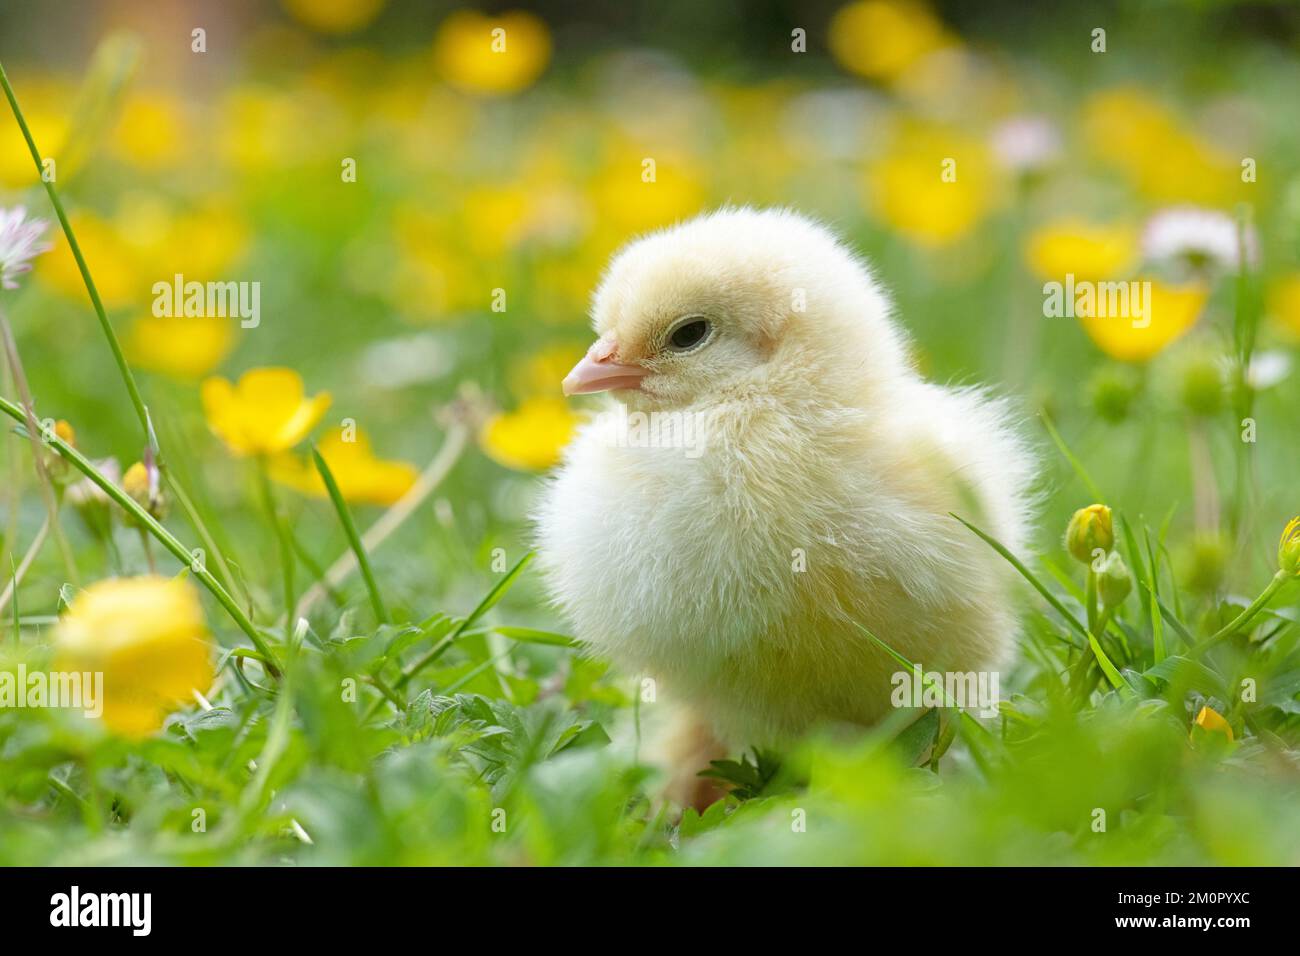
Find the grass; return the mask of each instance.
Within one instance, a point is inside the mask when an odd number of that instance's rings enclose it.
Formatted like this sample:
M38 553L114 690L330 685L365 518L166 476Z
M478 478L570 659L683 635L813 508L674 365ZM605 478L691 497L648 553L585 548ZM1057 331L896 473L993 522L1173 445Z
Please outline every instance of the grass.
M222 669L216 688L173 714L158 735L131 742L60 710L0 710L0 863L72 864L969 864L1297 864L1300 856L1300 636L1293 579L1270 570L1268 530L1288 487L1285 448L1256 455L1234 441L1232 477L1212 475L1238 531L1208 588L1175 497L1188 495L1183 410L1155 400L1118 425L1099 421L1072 391L1081 340L1043 347L1045 504L1036 554L1016 554L957 514L950 533L979 537L1023 578L1021 648L996 719L949 708L901 712L873 729L826 728L780 752L755 749L716 763L708 774L733 789L724 801L679 815L658 801L659 773L644 760L642 740L664 718L639 681L583 654L548 608L534 571L518 500L535 482L495 466L471 448L461 381L415 390L417 398L366 395L354 368L339 358L302 356L318 377L355 386L348 400L375 421L424 421L429 405L453 409L437 427L392 429L391 440L431 464L407 498L364 520L314 445L311 458L327 492L321 502L280 493L257 467L240 471L210 438L190 393L158 377L135 378L55 182L43 183L89 297L100 339L82 337L83 311L37 298L14 313L36 380L37 410L0 395L0 412L13 421L3 449L33 476L34 414L78 420L78 444L45 434L39 446L91 481L175 562L161 572L191 577L203 590ZM15 582L0 644L0 671L51 666L51 625L78 592L69 582L143 572L146 556L134 531L96 535L61 501L54 517L34 482L12 514L4 577ZM1225 284L1232 301L1220 313L1235 369L1232 402L1213 421L1221 433L1253 414L1280 430L1300 426L1292 399L1254 391L1244 374L1259 341L1259 278L1244 270ZM1094 577L1058 545L1070 512L1103 497L1117 514L1115 546L1133 575L1133 592L1115 607L1097 607ZM896 276L914 312L949 314L978 295L991 310L1001 294L998 276L926 304L924 275L906 251L863 226L855 235ZM121 488L81 446L153 453L178 515L160 518ZM457 373L492 387L508 374L492 355L514 336L531 349L524 321L498 327L468 322L445 335L462 356ZM280 252L310 246L315 202L261 197L285 234L267 239ZM943 373L979 366L956 336L922 325L917 334ZM260 362L313 331L304 318L252 345ZM362 349L365 334L335 315L328 326L341 355ZM42 157L3 67L0 80L38 170ZM1141 488L1120 450L1137 446L1160 488ZM62 523L74 546L72 575L46 542ZM62 369L59 335L41 331L53 317L76 345L73 369ZM298 272L300 289L329 288L328 268ZM884 634L863 635L909 670ZM37 541L29 567L17 543ZM1200 715L1220 714L1231 734ZM990 242L1014 242L992 225Z

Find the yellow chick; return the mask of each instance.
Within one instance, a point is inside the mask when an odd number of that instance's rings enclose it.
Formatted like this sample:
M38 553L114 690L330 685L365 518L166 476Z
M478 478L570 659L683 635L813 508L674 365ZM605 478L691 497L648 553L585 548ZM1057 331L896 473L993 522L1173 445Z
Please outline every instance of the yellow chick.
M545 492L537 518L540 558L549 588L581 640L631 673L650 678L676 709L675 730L662 747L676 778L668 793L679 802L698 802L698 770L737 747L780 744L823 722L871 725L889 712L896 664L857 624L929 671L994 671L1008 663L1017 635L1012 573L1001 558L948 514L965 516L1015 550L1024 543L1034 462L1002 404L976 389L945 387L924 381L909 362L906 340L869 268L822 226L786 210L724 209L634 241L614 257L593 299L594 346L562 383L566 394L608 391L615 403L579 431Z

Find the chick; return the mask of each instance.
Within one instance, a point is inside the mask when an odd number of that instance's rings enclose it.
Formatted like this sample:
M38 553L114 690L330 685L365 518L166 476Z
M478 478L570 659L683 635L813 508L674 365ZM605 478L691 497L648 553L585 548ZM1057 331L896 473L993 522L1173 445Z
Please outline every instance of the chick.
M562 383L567 395L608 390L617 405L580 430L544 493L537 519L541 563L549 588L580 640L631 673L652 678L678 709L673 736L663 745L675 775L674 799L695 803L696 772L730 750L750 745L778 745L823 722L870 725L888 713L896 664L857 624L928 670L996 670L1007 664L1017 635L1012 576L1002 559L949 515L961 513L1016 550L1025 541L1034 461L1002 404L971 388L948 388L924 381L914 368L886 296L864 263L819 224L785 210L724 209L635 241L615 256L593 298L595 345ZM958 334L978 334L972 320Z

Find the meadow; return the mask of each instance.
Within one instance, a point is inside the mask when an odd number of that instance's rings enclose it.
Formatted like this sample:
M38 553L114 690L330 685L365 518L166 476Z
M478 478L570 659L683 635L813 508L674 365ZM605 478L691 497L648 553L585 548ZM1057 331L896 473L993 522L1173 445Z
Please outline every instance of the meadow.
M0 210L0 264L4 359L0 366L0 664L0 722L0 865L1300 864L1300 455L1300 140L1292 94L1300 85L1300 17L1286 4L1025 15L879 0L750 14L670 4L660 26L598 10L486 13L371 0L286 1L211 12L126 5L79 19L0 12ZM791 207L823 219L870 260L893 297L919 367L935 381L985 384L1013 400L1042 465L1033 550L1004 556L1020 574L1023 630L996 716L930 706L864 730L829 727L779 752L752 748L714 767L732 792L702 813L664 805L646 744L663 718L640 675L617 672L573 642L532 567L532 504L580 418L604 406L560 395L559 381L589 345L588 297L611 253L637 235L727 203ZM103 672L104 712L16 704L17 674ZM954 516L953 538L983 533Z

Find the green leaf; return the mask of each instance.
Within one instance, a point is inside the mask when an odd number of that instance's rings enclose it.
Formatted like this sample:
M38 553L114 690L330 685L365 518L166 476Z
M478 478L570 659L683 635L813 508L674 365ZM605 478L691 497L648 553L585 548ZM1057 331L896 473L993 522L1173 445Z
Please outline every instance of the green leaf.
M1101 668L1107 679L1116 690L1133 690L1127 683L1093 636L1089 634L1088 638L1089 644Z
M564 647L575 647L580 646L576 640L567 636L546 631L522 627L508 626L499 626L492 629L497 633L518 642L525 643Z

